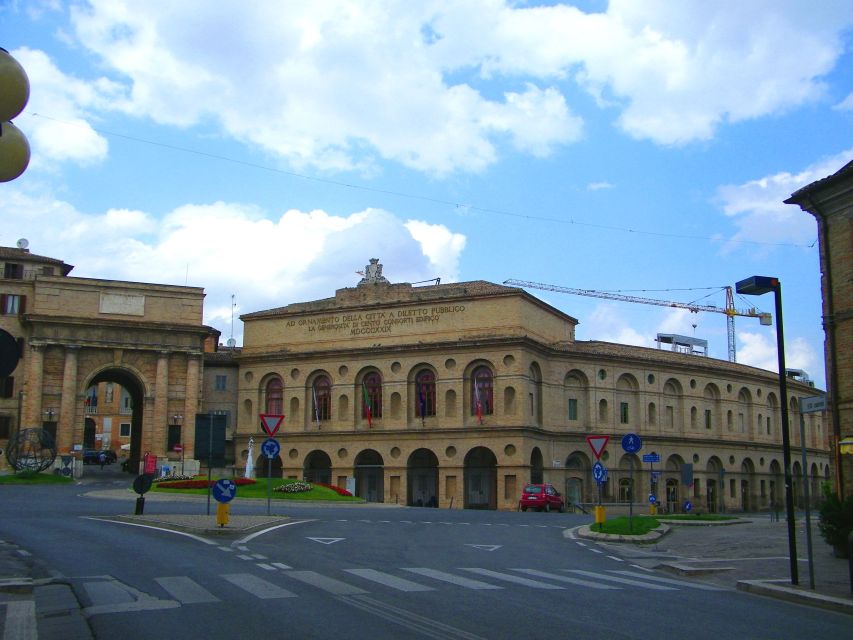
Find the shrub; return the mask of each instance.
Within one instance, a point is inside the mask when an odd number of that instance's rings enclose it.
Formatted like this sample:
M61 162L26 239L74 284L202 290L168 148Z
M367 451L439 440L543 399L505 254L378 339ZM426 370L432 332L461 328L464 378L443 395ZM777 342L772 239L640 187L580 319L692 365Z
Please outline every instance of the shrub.
M853 495L848 496L842 501L837 494L826 485L822 487L824 499L819 511L820 515L818 527L825 541L835 549L842 556L846 555L847 539L853 529Z

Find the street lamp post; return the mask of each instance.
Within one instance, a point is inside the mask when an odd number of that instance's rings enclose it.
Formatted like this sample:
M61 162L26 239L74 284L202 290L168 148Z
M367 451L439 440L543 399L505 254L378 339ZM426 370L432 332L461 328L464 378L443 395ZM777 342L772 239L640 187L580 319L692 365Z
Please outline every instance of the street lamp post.
M736 283L736 290L738 294L751 295L761 295L773 291L775 298L776 329L778 364L778 371L781 400L783 459L785 478L785 493L791 584L798 585L798 572L792 484L791 461L787 388L787 380L784 350L784 340L781 289L781 284L778 278L762 276L753 276Z

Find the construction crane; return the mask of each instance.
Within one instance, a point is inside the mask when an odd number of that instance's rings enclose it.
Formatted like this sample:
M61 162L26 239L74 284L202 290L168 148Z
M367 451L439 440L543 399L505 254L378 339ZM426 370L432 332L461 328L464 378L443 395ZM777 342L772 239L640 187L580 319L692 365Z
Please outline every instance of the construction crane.
M580 289L514 279L507 279L503 284L508 285L552 291L577 295L595 297L614 300L686 309L694 313L702 311L726 314L727 318L728 348L728 360L736 363L736 348L734 316L743 316L759 318L760 324L769 326L773 323L771 314L759 311L754 308L739 310L734 307L733 292L732 287L728 286L722 287L726 292L726 304L724 308L714 305L706 305L662 300L587 289Z

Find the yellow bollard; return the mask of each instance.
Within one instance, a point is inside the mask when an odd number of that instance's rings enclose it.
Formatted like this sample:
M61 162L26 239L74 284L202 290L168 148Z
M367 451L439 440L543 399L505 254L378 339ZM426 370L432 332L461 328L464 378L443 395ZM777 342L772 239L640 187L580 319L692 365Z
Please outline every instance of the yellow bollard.
M597 524L603 524L605 521L605 508L602 506L594 506L595 522Z
M650 515L654 516L655 515L657 514L657 505L655 504L650 504Z
M225 526L229 521L229 503L219 503L217 506L216 524L221 527Z

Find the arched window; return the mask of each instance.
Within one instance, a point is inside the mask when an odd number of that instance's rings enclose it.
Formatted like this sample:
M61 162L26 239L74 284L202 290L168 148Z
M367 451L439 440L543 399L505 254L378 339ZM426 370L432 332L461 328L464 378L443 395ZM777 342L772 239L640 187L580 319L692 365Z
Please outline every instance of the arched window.
M328 376L320 375L314 381L312 387L313 420L317 422L326 421L331 419L331 383Z
M436 416L436 391L435 376L433 372L427 369L419 371L415 378L416 396L415 416L419 417Z
M493 376L491 370L486 366L481 366L474 370L472 374L471 409L471 415L475 415L480 418L484 415L489 415L493 414Z
M362 384L362 417L366 419L370 422L374 419L382 417L382 383L380 375L374 371L364 376Z
M269 380L266 386L266 413L274 415L283 415L283 385L281 380L277 377Z

